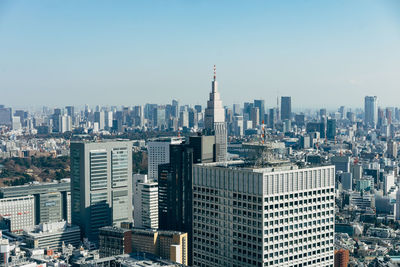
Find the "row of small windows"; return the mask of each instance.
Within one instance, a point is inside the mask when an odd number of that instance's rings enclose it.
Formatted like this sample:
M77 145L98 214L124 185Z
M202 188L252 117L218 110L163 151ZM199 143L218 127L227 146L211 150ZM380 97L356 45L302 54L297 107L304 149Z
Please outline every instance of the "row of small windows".
M286 221L287 223L289 218L290 223L291 222L300 220L304 220L323 216L333 215L334 214L334 210L333 209L324 211L321 211L321 209L304 209L304 211L301 207L299 210L295 209L293 213L293 210L267 213L263 215L266 218L276 218L286 216L289 214L291 215L299 213L298 210L300 211L300 214L305 213L309 210L309 214L305 214L288 218L282 218L282 219L279 220L283 223L285 219L285 223ZM316 211L319 210L319 212ZM279 214L280 216L277 215Z
M274 224L279 226L285 230L286 231L304 227L307 227L307 223L309 228L310 227L316 227L314 226L324 224L326 223L333 222L333 217L329 218L327 218L311 221L310 222L296 223L295 224L291 223L290 225L282 226L281 225L285 224L283 223L288 224L290 220L290 222L293 222L292 218L281 219L273 221L264 222L264 226L269 227L267 226L271 227L275 225ZM324 227L323 225L323 231L324 229L325 225ZM299 220L295 220L296 222Z
M269 202L281 200L286 200L296 198L301 198L306 197L319 195L323 194L332 193L334 192L334 188L327 188L329 189L324 189L308 191L304 192L294 193L277 196L265 197L264 200L266 202L271 201Z
M333 243L333 240L331 240L323 241L307 245L302 246L298 246L297 243L298 244L297 240L292 240L290 241L282 242L278 244L273 244L264 247L265 251L272 250L276 250L281 249L281 250L290 246L296 245L297 246L293 248L287 249L284 252L284 254L291 253L296 253L299 251L315 248L319 248L322 246L328 246L328 245ZM265 254L265 257L268 257L268 254ZM324 248L322 252L326 252Z
M308 258L307 253L304 253L304 254L287 257L277 260L273 260L265 263L264 266L279 266L279 264L283 264L283 263L291 261L300 259L304 257L304 258ZM322 265L325 263L333 260L333 256L325 256L327 257L323 257L310 261L308 261L294 266L302 267L305 266L309 266L318 264L318 266L332 266L330 265Z
M268 237L270 238L265 238L265 243L271 242L282 241L289 238L297 237L301 236L300 237L298 242L300 243L309 241L309 242L317 240L333 237L334 233L332 228L332 231L328 233L325 233L313 236L301 238L302 234L306 235L307 233L310 234L311 234L311 232L307 232L305 233L302 231L288 234L282 235L284 234ZM333 244L333 238L331 241L332 241ZM297 244L296 241L295 244Z
M296 206L301 205L313 204L318 203L325 202L331 200L332 203L330 204L333 204L333 201L334 197L332 196L328 197L325 197L311 198L298 201L291 201L283 203L266 205L264 207L265 210L272 209L284 208ZM239 205L241 203L238 203L238 207Z

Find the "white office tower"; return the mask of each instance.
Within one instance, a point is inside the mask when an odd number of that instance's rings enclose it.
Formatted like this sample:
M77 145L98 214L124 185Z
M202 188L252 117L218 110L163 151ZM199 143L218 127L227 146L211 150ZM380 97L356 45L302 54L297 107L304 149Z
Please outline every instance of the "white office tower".
M72 123L71 116L69 116L65 114L59 117L59 132L62 133L70 131L72 131Z
M98 124L99 130L103 130L105 127L105 115L104 111L96 111L94 114L94 122L97 122Z
M375 127L377 123L378 110L377 101L377 97L375 96L366 96L365 99L365 107L364 111L365 115L365 124L375 128Z
M21 125L21 121L20 117L14 116L12 116L12 130L19 130L23 127Z
M164 137L150 140L147 147L148 153L148 178L151 180L158 180L158 165L168 163L170 162L170 144L178 144L182 143L183 139L179 137Z
M105 120L104 118L105 122L105 127L106 129L110 129L112 128L113 118L113 112L111 111L106 111L104 112Z
M243 162L235 164L229 161L225 167L217 163L199 164L193 166L193 266L231 266L236 267L249 266L334 266L334 202L335 170L334 166L327 166L299 169L295 166L268 168L256 168Z
M243 128L243 116L241 116L237 115L239 116L234 116L234 135L237 136L243 136L244 131Z
M386 173L383 175L383 191L384 195L389 195L395 191L396 190L395 179L396 179L395 175L393 171Z
M147 228L158 229L158 183L147 179L147 176L135 176L136 181L134 181L135 185L134 196L134 227L141 228Z
M218 83L216 80L216 68L214 64L214 79L212 82L212 92L210 93L210 97L207 103L207 107L205 110L205 117L204 121L206 133L211 135L215 135L215 142L216 146L215 150L217 162L222 162L227 160L227 127L225 121L225 112L220 98L220 94L218 91Z

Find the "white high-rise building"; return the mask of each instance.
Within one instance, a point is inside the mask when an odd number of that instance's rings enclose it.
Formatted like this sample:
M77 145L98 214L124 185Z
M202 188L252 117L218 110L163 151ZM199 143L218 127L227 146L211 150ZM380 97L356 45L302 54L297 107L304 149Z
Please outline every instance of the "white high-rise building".
M94 114L94 122L97 122L99 127L99 130L104 130L105 126L105 115L104 111L96 111Z
M377 101L377 97L375 96L366 96L365 99L365 110L364 108L365 116L365 124L371 126L371 127L375 127L377 123L378 111Z
M216 68L214 64L214 79L212 82L212 92L210 93L210 97L207 102L207 106L205 110L204 126L207 134L215 135L216 152L216 162L226 161L227 157L227 127L225 121L225 111L222 105L222 102L220 98L220 94L218 91L218 83L216 80Z
M299 169L293 165L271 168L257 168L239 161L238 163L228 162L224 165L216 163L200 164L193 165L193 266L231 266L235 267L252 266L334 266L334 256L335 166L327 166Z
M73 130L72 129L72 122L71 118L72 117L65 114L59 117L59 132L62 133Z
M148 178L151 180L158 180L158 165L168 163L170 162L170 144L178 144L182 143L183 139L179 137L166 137L154 139L148 142L148 148L147 146L148 154Z
M104 118L105 122L105 128L110 129L112 128L113 120L113 112L111 111L106 111L104 112L105 120Z
M135 185L134 198L134 227L141 228L147 228L158 229L158 183L147 179L147 176L135 176L136 181L134 181Z

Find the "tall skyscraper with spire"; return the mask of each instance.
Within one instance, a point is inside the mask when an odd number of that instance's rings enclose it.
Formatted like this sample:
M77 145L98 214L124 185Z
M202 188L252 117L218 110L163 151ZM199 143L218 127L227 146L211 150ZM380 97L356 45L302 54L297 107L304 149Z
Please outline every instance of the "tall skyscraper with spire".
M215 135L215 159L217 162L226 161L227 159L227 129L225 121L225 114L220 97L220 93L218 91L218 83L216 80L216 67L214 64L214 78L212 82L212 90L210 94L210 97L207 103L207 107L205 110L205 131L207 135Z

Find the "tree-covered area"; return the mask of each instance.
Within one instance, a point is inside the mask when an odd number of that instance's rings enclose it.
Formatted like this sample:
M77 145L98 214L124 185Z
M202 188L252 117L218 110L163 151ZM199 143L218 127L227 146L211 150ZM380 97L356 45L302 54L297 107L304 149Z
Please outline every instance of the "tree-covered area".
M147 153L143 151L139 151L137 152L133 152L132 155L132 172L134 173L147 174L148 168L148 160Z
M0 164L3 166L0 171L0 184L11 186L12 185L19 185L34 181L41 181L39 182L57 180L70 177L70 164L69 157L65 156L61 157L39 157L21 158L17 157L4 159L0 160Z

